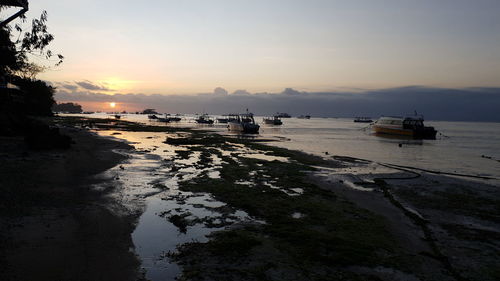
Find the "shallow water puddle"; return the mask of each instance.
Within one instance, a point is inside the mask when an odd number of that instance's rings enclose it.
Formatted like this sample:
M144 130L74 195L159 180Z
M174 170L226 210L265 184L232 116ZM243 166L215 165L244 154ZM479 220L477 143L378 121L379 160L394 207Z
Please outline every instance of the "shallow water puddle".
M239 155L242 157L255 159L268 161L272 161L289 162L289 159L285 157L275 156L262 153L247 153Z
M122 186L112 195L131 211L138 212L143 211L139 218L136 228L131 235L135 247L135 251L141 260L145 278L149 280L174 280L182 269L176 264L169 261L168 253L175 251L177 246L187 242L196 241L203 242L207 240L206 235L236 223L249 221L263 223L255 220L242 211L233 209L216 200L206 193L199 193L183 192L178 189L180 182L191 180L206 173L209 178L220 178L220 169L223 162L221 158L212 154L209 158L211 163L207 164L201 162L201 152L197 151L186 153L190 148L169 145L162 142L169 133L128 132L100 131L100 135L118 138L127 142L135 147L137 151L125 152L129 158L126 162L108 171L106 176L115 180L110 184Z

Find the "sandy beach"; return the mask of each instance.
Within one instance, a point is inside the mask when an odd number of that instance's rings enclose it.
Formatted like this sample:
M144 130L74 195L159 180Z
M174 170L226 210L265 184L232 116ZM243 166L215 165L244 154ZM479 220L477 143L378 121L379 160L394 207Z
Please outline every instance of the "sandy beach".
M123 121L68 118L58 122L64 125L62 132L72 137L75 143L69 150L26 151L21 138L3 138L1 147L0 182L2 187L0 245L2 264L0 280L169 280L168 274L180 274L179 280L485 280L496 280L499 276L498 252L500 245L499 194L498 183L383 167L373 162L343 157L318 157L245 139L236 139L204 131L142 125ZM156 244L150 236L156 224L164 226L166 244ZM149 246L159 248L158 253L145 251ZM166 270L171 267L179 271Z

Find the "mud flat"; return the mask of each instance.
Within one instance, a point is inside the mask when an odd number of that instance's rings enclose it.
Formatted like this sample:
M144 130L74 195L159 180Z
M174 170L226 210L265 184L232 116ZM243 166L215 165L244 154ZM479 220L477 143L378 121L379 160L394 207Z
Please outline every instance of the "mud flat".
M46 274L46 279L75 279L66 277L75 274L86 280L126 280L137 278L152 280L298 280L498 280L499 216L499 189L497 181L479 181L433 174L348 157L332 156L319 157L262 143L267 140L225 136L210 132L179 128L159 127L121 121L78 118L66 118L63 123L83 130L74 132L102 142L88 157L82 154L78 157L96 159L105 152L118 159L87 173L80 180L66 181L64 186L86 186L75 196L63 196L48 187L55 185L41 177L20 175L8 180L11 187L16 184L46 186L39 195L34 187L17 194L13 187L9 192L20 198L13 201L20 211L10 212L14 208L3 208L2 219L11 225L1 231L2 235L9 235L2 246L9 267L2 272L11 274L21 272L36 261L29 257L26 261L14 254L21 251L26 259L31 249L55 249L75 259L52 258L38 266L37 274ZM32 191L40 199L43 194L54 199L24 202L23 195ZM22 161L23 152L16 156L10 152L2 156L19 165L29 165ZM57 171L72 163L45 157L39 163L61 163ZM10 173L9 165L0 167L4 174ZM97 132L104 139L88 134L85 130ZM49 226L40 222L45 218L53 219ZM45 208L55 215L40 215ZM31 224L39 227L35 232L27 229ZM38 233L35 238L27 237L28 233Z
M123 155L114 152L114 150L129 150L130 146L120 142L99 138L93 133L73 127L63 127L62 132L72 137L74 142L72 148L65 150L34 151L26 149L22 138L1 138L0 147L0 280L137 280L139 261L134 253L130 250L133 246L130 235L138 214L113 212L108 206L117 205L106 196L114 190L95 190L91 186L102 181L112 182L114 178L97 178L96 175L116 165L124 159Z

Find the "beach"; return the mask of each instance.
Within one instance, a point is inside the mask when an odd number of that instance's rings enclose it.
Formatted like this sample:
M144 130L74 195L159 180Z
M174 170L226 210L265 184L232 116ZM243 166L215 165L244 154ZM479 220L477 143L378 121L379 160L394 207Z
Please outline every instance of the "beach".
M334 155L313 155L280 147L267 139L253 139L222 135L211 131L149 125L108 119L59 118L56 124L76 142L68 150L32 151L24 149L22 139L2 138L0 174L2 189L1 227L3 267L0 276L2 280L173 280L177 277L181 280L494 280L499 277L498 250L500 246L499 191L497 181L429 173L421 170L384 166L377 162Z
M69 150L31 151L26 148L22 138L2 138L0 168L1 204L0 229L1 241L1 260L0 279L5 280L136 280L137 270L139 262L130 248L133 247L130 237L138 214L115 212L111 207L117 208L116 203L105 196L113 190L96 190L91 187L101 181L113 181L113 178L100 178L94 177L124 160L124 156L112 151L116 149L123 150L131 149L126 144L97 137L94 133L74 128L62 128L62 132L72 137L75 142Z

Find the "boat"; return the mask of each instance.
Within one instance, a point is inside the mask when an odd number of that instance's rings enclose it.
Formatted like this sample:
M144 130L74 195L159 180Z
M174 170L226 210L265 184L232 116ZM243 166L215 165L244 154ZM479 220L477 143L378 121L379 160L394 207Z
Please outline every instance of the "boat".
M309 119L312 117L309 115L301 115L296 118L303 119Z
M425 127L423 121L424 121L423 116L413 116L411 117L382 117L377 120L373 125L373 129L376 134L387 135L393 135L409 137L417 139L435 139L437 131L432 127Z
M218 123L225 124L230 123L228 122L233 121L236 119L233 117L239 115L237 114L225 114L227 115L222 115L222 117L218 118L216 118L216 120Z
M173 116L169 114L164 115L167 117L164 117L170 121L168 122L177 122L181 121L181 117L180 117L177 115Z
M355 117L354 122L359 123L371 123L374 121L370 118L372 117Z
M286 113L282 112L284 113L277 112L276 115L277 116L281 118L292 118L290 117L292 116L287 113Z
M203 115L199 115L197 119L194 120L199 124L213 124L214 122L214 120L210 118L211 117L207 114L201 114Z
M276 116L268 117L263 118L263 122L266 124L271 125L281 125L284 123L281 120L279 116L275 115Z
M216 118L217 123L227 124L229 121L229 119L227 118L221 117L223 118Z
M228 130L231 131L246 133L251 134L257 134L259 130L260 126L256 123L253 117L253 113L248 112L248 109L247 112L242 114L232 115L228 116L234 120L228 122Z
M160 122L164 122L166 123L170 122L170 119L168 118L161 117L157 117L156 121Z
M148 119L153 120L158 119L158 117L154 114L150 114L149 116L148 114Z
M115 114L114 117L116 119L120 119L121 117L121 115L117 114Z

